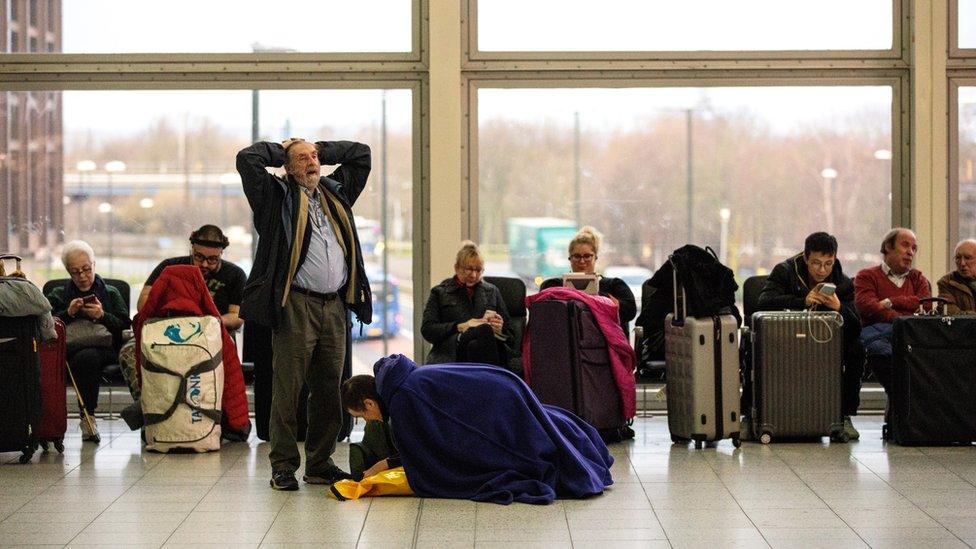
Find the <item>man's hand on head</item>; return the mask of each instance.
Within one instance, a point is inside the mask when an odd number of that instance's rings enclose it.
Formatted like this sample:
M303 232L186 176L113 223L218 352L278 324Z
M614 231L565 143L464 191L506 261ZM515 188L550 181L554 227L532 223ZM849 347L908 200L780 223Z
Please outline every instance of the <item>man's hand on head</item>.
M282 142L282 144L283 148L287 149L292 143L297 142L304 141L304 139L300 138L291 137Z

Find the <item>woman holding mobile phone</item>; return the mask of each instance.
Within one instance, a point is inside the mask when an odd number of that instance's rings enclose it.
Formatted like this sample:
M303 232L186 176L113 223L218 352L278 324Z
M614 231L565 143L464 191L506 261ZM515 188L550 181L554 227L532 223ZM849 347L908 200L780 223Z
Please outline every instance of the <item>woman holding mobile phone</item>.
M95 253L91 246L83 241L73 241L66 244L61 257L69 278L64 284L54 287L47 296L52 306L52 313L64 322L68 333L69 345L67 358L86 409L93 418L98 405L98 396L102 369L116 360L122 332L132 325L123 297L117 289L106 284L95 271ZM100 437L95 423L81 420L82 440L98 442Z

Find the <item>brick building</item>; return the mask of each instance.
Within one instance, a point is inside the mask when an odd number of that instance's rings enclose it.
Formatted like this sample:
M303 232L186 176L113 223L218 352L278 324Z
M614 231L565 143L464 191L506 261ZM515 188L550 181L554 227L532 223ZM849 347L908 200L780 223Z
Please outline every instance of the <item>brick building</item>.
M0 232L0 251L9 251L23 255L32 255L60 242L63 224L62 139L62 112L61 93L57 91L2 91L0 95L0 218L6 221ZM61 0L0 0L0 55L61 51Z

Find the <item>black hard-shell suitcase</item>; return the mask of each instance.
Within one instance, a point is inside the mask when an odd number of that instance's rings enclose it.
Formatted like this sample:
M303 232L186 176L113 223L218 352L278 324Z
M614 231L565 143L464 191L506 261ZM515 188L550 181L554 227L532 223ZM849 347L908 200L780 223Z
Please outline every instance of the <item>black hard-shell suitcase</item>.
M21 452L20 463L29 462L37 446L37 433L41 420L41 386L39 353L40 337L37 318L33 316L20 317L0 317L0 452Z
M634 437L633 433L623 416L623 408L618 387L613 376L607 343L588 306L580 301L541 300L530 305L528 328L530 332L531 355L530 386L541 402L557 406L572 412L597 429L605 441L612 442Z
M837 312L756 312L751 318L751 377L746 381L752 385L751 422L753 435L764 445L776 437L815 437L828 436L846 443L841 408L841 399L843 320Z
M976 440L976 316L915 316L896 318L893 323L893 375L890 399L890 429L896 443L903 445L934 445L960 443L968 444Z

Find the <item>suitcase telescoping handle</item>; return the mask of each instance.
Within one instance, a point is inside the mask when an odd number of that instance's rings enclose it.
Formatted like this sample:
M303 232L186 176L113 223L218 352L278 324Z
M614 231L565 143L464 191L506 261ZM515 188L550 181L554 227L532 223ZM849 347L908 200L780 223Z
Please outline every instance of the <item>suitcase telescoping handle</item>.
M21 272L21 267L22 257L12 254L0 254L0 276L7 276L5 268L5 264L6 260L13 259L16 263L15 272Z
M919 308L916 314L919 315L946 316L947 312L947 306L949 302L947 299L940 297L931 297L919 299ZM931 304L930 308L927 312L925 308L925 304Z
M683 325L686 314L686 297L683 288L678 282L676 269L674 267L674 262L672 261L673 305L674 314L673 317L673 325ZM671 258L669 255L669 261Z

